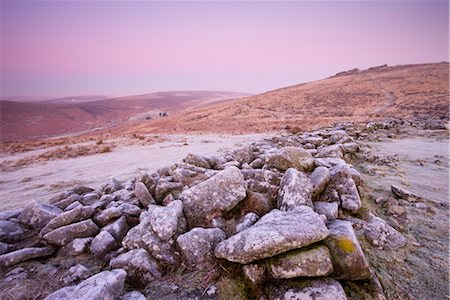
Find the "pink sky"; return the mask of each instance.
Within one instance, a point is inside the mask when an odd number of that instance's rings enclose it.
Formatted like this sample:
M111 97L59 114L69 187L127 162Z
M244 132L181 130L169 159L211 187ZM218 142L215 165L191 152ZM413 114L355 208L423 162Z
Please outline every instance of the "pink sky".
M362 68L383 64L388 65L448 61L448 2L410 1L295 2L130 2L2 1L1 6L2 39L1 44L2 99L17 96L43 98L90 94L127 95L166 90L230 90L256 93L329 76L340 71L355 67Z

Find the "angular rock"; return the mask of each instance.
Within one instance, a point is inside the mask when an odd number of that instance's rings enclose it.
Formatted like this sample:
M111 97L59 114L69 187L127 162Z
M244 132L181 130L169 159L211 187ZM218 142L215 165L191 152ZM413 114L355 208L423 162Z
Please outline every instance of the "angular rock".
M86 206L91 205L95 203L100 200L100 195L95 192L93 192L83 195L79 201L81 203Z
M92 237L87 237L89 238L77 238L60 248L58 252L59 257L60 256L76 256L81 254L87 252L88 249L90 244L93 239Z
M128 274L127 279L131 282L138 282L144 285L149 282L156 278L160 278L162 275L159 269L157 261L152 258L146 250L142 249L133 249L114 258L110 261L110 266L113 268L121 268L125 270Z
M294 168L300 171L308 171L312 169L314 165L314 159L310 153L302 148L296 147L284 147L286 148L279 149L276 153L270 154L266 156L265 161L266 165L272 166L280 170L284 171L290 168Z
M118 243L120 243L129 230L129 226L126 220L126 216L123 216L111 223L102 228L101 231L108 231L115 239Z
M48 242L55 245L62 246L70 242L76 238L80 238L89 237L95 235L99 230L98 226L90 219L79 222L61 227L60 227L44 235L43 238Z
M62 288L54 292L45 298L45 300L77 300L81 299L86 300L115 300L122 294L127 273L121 269L114 269L110 271L104 271L88 278L77 285Z
M352 176L353 172L348 165L337 165L330 170L332 178L326 189L322 194L320 198L321 201L330 202L339 202L342 208L351 211L357 211L361 208L362 204L357 187L354 180Z
M23 208L21 209L16 209L8 210L0 212L0 220L8 221L13 218L18 218L21 213L22 213L23 209Z
M55 249L51 247L37 248L39 247L32 247L30 248L26 248L7 253L7 254L0 255L0 268L4 268L29 260L37 258L44 257L52 255Z
M55 203L53 203L53 205L63 210L64 210L70 205L76 201L80 201L82 197L80 195L76 194L72 194L66 198L59 201Z
M95 191L94 190L94 189L84 186L79 185L77 186L76 186L69 190L77 194L81 195Z
M156 186L159 179L159 177L156 173L152 176L144 172L143 172L139 174L136 179L136 182L142 182L146 186L148 190L152 195L153 197L155 190Z
M339 220L335 220L327 224L330 234L323 242L327 245L330 252L334 268L333 277L340 280L362 280L370 277L369 265L364 254L350 222Z
M90 247L90 249L91 253L97 257L104 257L110 252L118 248L119 245L114 237L107 231L101 231L92 241Z
M256 169L246 169L248 170L243 170L241 171L243 175L245 180L254 180L262 182L265 182L272 185L279 185L281 180L280 177L281 177L278 173L268 170Z
M211 169L211 166L208 159L205 157L195 154L188 154L183 160L183 162L199 167L207 169Z
M399 198L406 200L410 202L415 202L419 200L420 200L420 198L409 191L403 188L399 187L395 185L391 185L391 190L394 195Z
M256 214L252 212L251 212L249 213L248 213L241 219L237 222L235 231L236 233L244 230L250 227L256 223L259 218L260 217Z
M154 205L150 205L147 212L142 213L140 217L140 224L129 230L121 244L127 249L144 248L155 258L169 264L176 264L177 258L173 245L177 237L186 230L186 221L183 214L183 203L179 200L175 200L167 205L166 207Z
M342 145L338 144L334 144L336 145L325 146L323 147L319 147L316 157L327 157L338 158L342 159L344 156L344 152L342 148Z
M186 233L179 235L177 239L177 244L180 251L181 255L188 266L202 270L207 270L216 266L217 262L216 258L214 256L214 250L217 244L225 239L226 237L225 233L220 228L213 228L205 229L207 228L196 227Z
M123 212L119 207L111 207L104 210L98 214L93 218L95 222L101 226L103 226L118 218L122 216Z
M364 227L364 233L366 238L372 246L378 247L382 249L391 250L395 250L401 248L405 246L407 242L406 238L403 235L388 224L382 219L375 216L371 216L368 223Z
M54 206L45 204L42 204L35 202L26 206L22 212L19 216L19 221L24 224L39 230L43 228L50 220L62 213L62 210Z
M314 202L314 209L318 214L322 214L326 216L328 221L329 220L333 220L337 219L338 215L338 203L334 202L322 202L318 201L320 202Z
M156 202L155 200L147 188L144 183L140 182L136 182L134 191L136 196L141 204L145 207L148 207L149 204L156 204Z
M183 184L179 182L171 182L165 179L160 179L157 184L155 190L155 199L159 204L167 195L171 194L176 198L178 197L181 192L183 188Z
M78 207L82 207L83 205L78 201L74 201L74 202L67 206L64 210L65 211L69 211Z
M26 229L22 227L19 223L10 221L0 220L0 241L5 242L13 242L21 240L24 236L24 235L27 231Z
M313 277L326 276L332 273L333 269L329 251L327 247L322 245L317 246L313 246L306 249L299 249L271 258L267 262L267 268L271 276L278 279L281 278L285 279L299 277Z
M303 206L294 211L285 211L273 210L269 213L265 215L251 227L236 234L218 244L215 250L216 257L243 264L280 254L288 251L306 246L321 240L328 236L328 231L320 216L307 206Z
M324 191L330 180L331 176L329 171L328 168L324 167L318 167L310 174L309 178L310 178L313 185L312 196L315 197Z
M41 230L40 235L42 236L51 231L57 228L70 224L84 220L90 218L94 212L94 208L89 206L82 206L73 209L69 211L62 213L48 222L46 226Z
M184 211L190 227L197 226L207 226L211 218L211 214L219 212L227 212L236 206L239 202L245 198L246 194L246 186L243 175L239 169L235 167L229 167L221 171L209 179L198 184L182 192L179 198L183 201L184 207Z
M115 200L118 201L127 202L131 202L136 199L134 191L129 190L125 189L121 189L112 193L111 196L115 197Z
M76 283L89 277L93 275L86 267L80 264L77 264L69 269L67 273L62 277L60 281L65 285L70 285Z
M298 169L290 168L285 172L280 184L280 188L278 194L278 209L285 211L293 210L301 206L307 205L311 207L313 206L311 198L313 186L311 181L306 174L297 170Z
M301 280L293 282L278 284L272 284L266 289L268 297L271 300L296 299L303 300L347 300L344 290L339 282L330 278L323 278L319 279Z

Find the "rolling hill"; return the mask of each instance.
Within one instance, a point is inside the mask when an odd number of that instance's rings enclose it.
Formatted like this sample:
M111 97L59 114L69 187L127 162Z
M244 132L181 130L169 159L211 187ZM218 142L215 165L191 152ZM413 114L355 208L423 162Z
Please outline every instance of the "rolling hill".
M448 118L449 112L449 62L440 63L375 67L367 70L350 70L325 79L274 90L261 94L223 103L214 104L204 108L188 111L163 119L125 128L121 131L130 132L206 132L236 133L264 132L283 129L287 127L297 127L301 130L308 130L340 121L366 121L390 116L403 117L422 116L420 117L434 116Z

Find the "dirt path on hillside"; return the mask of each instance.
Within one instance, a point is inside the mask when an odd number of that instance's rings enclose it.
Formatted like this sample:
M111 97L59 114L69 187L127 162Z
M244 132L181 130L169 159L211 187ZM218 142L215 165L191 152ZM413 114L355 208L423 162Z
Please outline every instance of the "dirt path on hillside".
M378 81L374 79L372 79L375 84L380 90L381 91L385 98L385 102L383 106L379 108L374 111L374 114L379 114L383 113L389 108L395 105L396 102L398 98L394 93L384 89Z
M135 145L127 146L119 144L112 152L66 159L35 163L16 170L2 172L0 178L0 191L2 195L0 202L0 211L23 206L33 200L41 202L46 202L53 196L76 184L86 185L95 188L99 188L113 177L122 180L132 180L141 171L152 172L161 167L180 161L189 153L208 155L222 153L247 144L272 136L271 134L250 134L243 135L166 135L169 141L147 145ZM36 151L25 152L16 155L2 156L0 161L16 159L34 155Z

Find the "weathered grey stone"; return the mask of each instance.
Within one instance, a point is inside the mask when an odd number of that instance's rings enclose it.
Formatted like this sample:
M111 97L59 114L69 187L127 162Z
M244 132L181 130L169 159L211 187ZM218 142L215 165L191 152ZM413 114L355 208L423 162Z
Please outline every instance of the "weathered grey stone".
M144 183L140 182L136 182L134 191L136 196L141 204L145 207L148 207L149 204L156 204L156 202L155 200L147 188Z
M226 237L225 233L219 228L207 228L196 227L186 233L179 235L177 239L177 244L184 261L185 261L188 266L202 270L206 270L216 267L217 261L214 255L214 250L217 244L225 239Z
M265 280L266 276L266 265L263 263L252 263L254 264L250 264L244 265L243 264L242 269L246 278L251 282L255 284L259 284Z
M19 223L10 221L0 220L0 241L5 242L13 242L21 240L24 236L24 235L27 231L26 229L22 227Z
M90 246L90 250L92 254L93 254L97 257L104 257L110 252L118 248L120 246L119 245L114 237L107 231L101 231L92 241Z
M324 167L318 167L310 174L309 178L310 178L313 185L312 196L315 197L324 191L330 180L331 176L328 168Z
M318 201L320 202L314 202L314 209L318 214L322 214L326 216L328 220L335 220L338 216L338 203L336 202L322 202Z
M159 176L156 174L153 175L155 176L152 176L144 172L142 172L137 176L136 181L137 182L142 182L146 186L148 190L152 195L153 197L155 190L156 186L159 179Z
M285 172L280 184L280 188L278 194L278 209L285 211L293 210L301 206L307 205L311 207L313 206L311 198L313 186L311 181L306 174L297 170L298 169L290 168Z
M241 171L243 175L245 180L257 180L255 181L265 182L272 185L279 185L281 180L281 176L279 173L268 170L258 169L246 169Z
M79 201L81 203L86 206L91 205L100 200L100 196L99 194L95 192L90 192L92 193L88 193L84 195L83 195Z
M273 210L269 213L265 215L251 227L236 234L218 244L215 250L216 257L220 258L224 258L230 261L246 264L261 259L269 257L312 244L325 238L328 234L328 230L319 215L307 206L303 206L294 211L285 211Z
M296 147L284 147L286 148L279 149L276 153L270 154L266 156L265 161L266 165L274 167L280 170L284 171L290 168L294 168L300 171L308 171L312 169L314 165L314 159L310 153L302 148Z
M72 194L66 198L59 201L55 203L53 203L53 205L63 210L64 210L70 205L76 201L80 201L82 197L80 195L76 194Z
M347 300L344 290L339 282L330 278L321 278L317 279L302 280L286 283L269 285L267 289L266 289L269 300L285 300L289 299L308 300Z
M0 255L7 253L11 251L12 251L13 247L13 246L3 242L0 242Z
M29 260L41 257L45 257L53 254L55 249L51 247L37 248L39 247L32 247L30 248L26 248L7 253L7 254L0 255L0 268L4 268Z
M92 237L88 237L86 238L77 238L60 248L58 252L59 257L60 256L76 256L81 254L87 252L88 249L90 244L93 239Z
M44 239L51 244L62 246L70 242L76 238L90 237L96 234L99 230L98 226L90 219L80 222L60 227L48 233L43 236Z
M0 212L0 220L4 220L7 221L11 219L12 218L18 218L21 213L22 213L23 209L23 208L19 209L16 209L8 210Z
M70 285L76 283L89 277L93 275L86 267L80 264L77 264L69 269L63 276L59 281L65 285Z
M401 187L395 185L391 185L391 190L394 195L399 198L406 200L410 202L415 202L421 199L420 198L420 197Z
M358 144L354 142L349 142L351 143L343 143L341 146L342 149L344 153L354 154L355 153L359 151L359 146Z
M362 204L357 187L354 180L352 176L353 173L351 169L348 165L337 165L330 170L332 178L326 189L322 194L320 198L321 201L330 202L340 202L341 207L347 210L353 211L357 211L361 208Z
M34 202L28 205L27 205L19 216L19 221L24 224L39 230L43 228L50 220L62 213L62 210L54 206L45 204L41 204L36 202Z
M160 179L157 184L155 190L155 199L158 203L162 201L167 195L171 194L176 198L178 197L181 192L183 188L183 184L179 182L171 182L165 179Z
M342 145L338 144L334 144L336 145L325 146L319 147L318 150L317 154L314 156L319 157L329 157L338 158L342 159L344 156L344 152L342 148Z
M93 218L95 222L101 226L104 226L114 220L122 216L122 210L118 207L111 207L102 211Z
M365 224L364 229L364 233L366 238L372 246L378 247L382 249L391 250L395 250L405 246L407 242L406 238L403 235L388 224L382 219L378 217L372 215L369 220L369 222Z
M162 275L159 269L157 261L152 258L146 250L142 249L133 249L114 258L110 262L110 266L113 268L122 268L128 273L127 279L131 282L138 282L144 285L149 282L155 278L160 278Z
M146 300L146 297L141 293L137 291L133 291L125 294L121 297L121 300Z
M126 235L129 229L129 226L126 220L126 216L121 217L115 221L107 225L100 230L104 231L108 231L115 239L118 243L120 243L125 235Z
M249 167L255 169L259 169L263 167L264 165L264 160L263 160L260 158L256 158L256 159L252 161L249 165Z
M66 225L84 220L90 218L94 212L94 208L90 206L81 206L83 207L78 207L66 212L64 212L49 221L45 227L40 231L40 237L51 231L55 229Z
M322 245L317 246L313 246L309 248L296 250L271 258L267 262L267 268L272 277L277 279L281 278L310 277L326 276L332 273L333 269L329 251L327 247Z
M235 167L229 167L221 171L209 179L198 184L182 192L179 198L183 201L186 217L190 226L207 226L211 218L211 214L219 212L227 212L236 206L239 202L245 198L246 194L246 185L241 171Z
M361 280L369 278L370 275L368 263L350 222L340 220L336 220L327 224L330 234L324 241L330 251L331 256L334 268L333 277L337 279L348 280Z
M69 211L74 209L78 207L82 207L83 205L78 201L74 201L74 202L67 206L64 210L65 211Z
M110 271L104 271L88 278L77 285L62 288L54 292L45 298L45 300L77 300L81 299L86 300L114 300L122 294L127 273L121 269L115 269Z
M132 200L136 199L134 191L125 189L121 189L116 191L111 194L114 198L115 196L116 201L129 202L134 201Z
M144 248L155 258L169 264L176 264L177 258L173 245L177 237L186 230L186 221L183 214L183 203L179 200L175 200L164 207L155 205L150 205L147 212L142 213L140 217L140 223L136 226L128 231L128 233L122 241L122 245L127 249Z
M251 212L249 213L248 213L237 222L235 231L236 233L244 230L250 227L256 223L258 221L259 217L256 213Z
M183 162L196 166L207 169L211 169L211 166L207 158L196 154L188 154L183 160Z
M325 157L321 158L316 158L314 161L316 167L324 167L331 168L338 165L345 165L346 163L346 161L342 159L330 157Z

